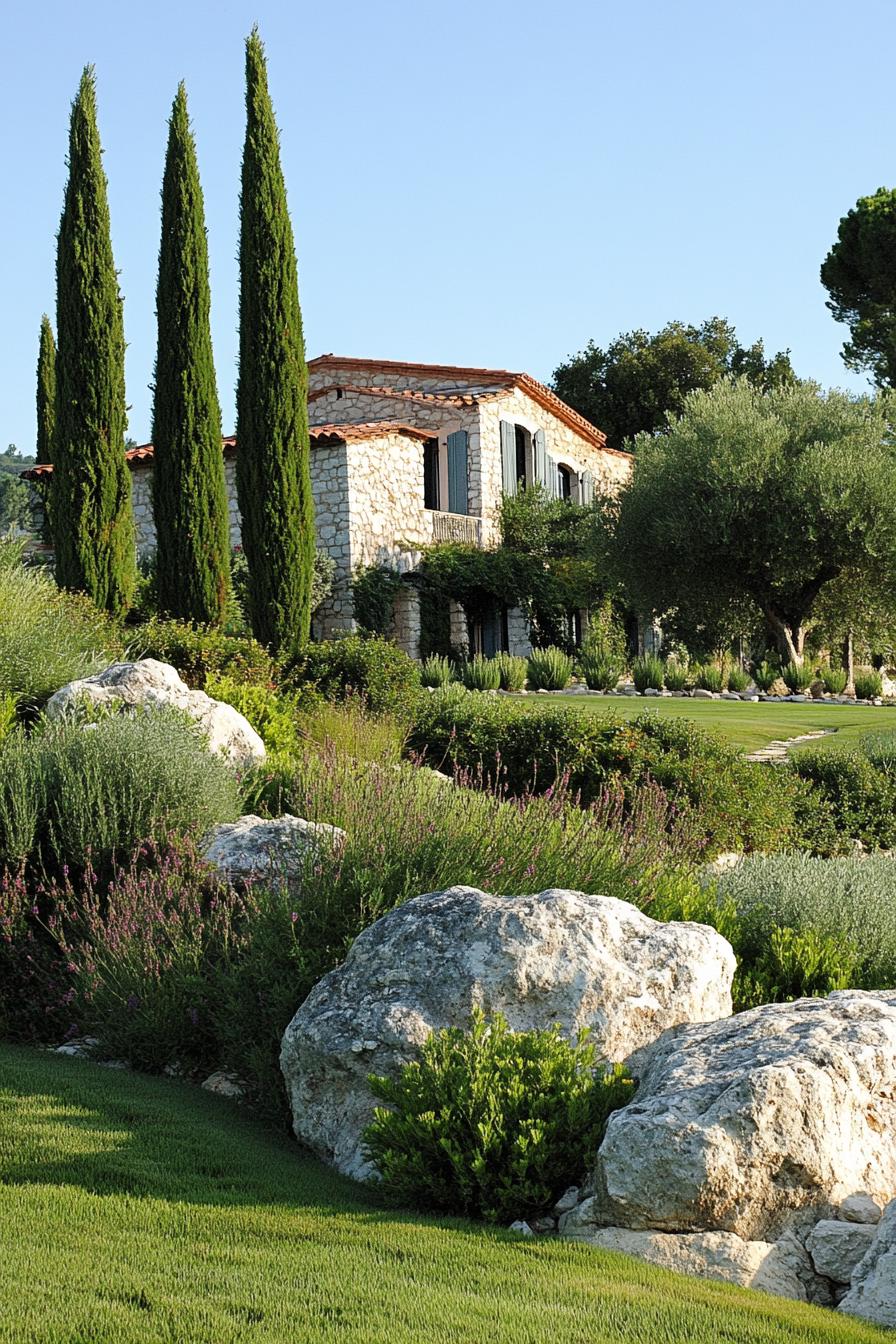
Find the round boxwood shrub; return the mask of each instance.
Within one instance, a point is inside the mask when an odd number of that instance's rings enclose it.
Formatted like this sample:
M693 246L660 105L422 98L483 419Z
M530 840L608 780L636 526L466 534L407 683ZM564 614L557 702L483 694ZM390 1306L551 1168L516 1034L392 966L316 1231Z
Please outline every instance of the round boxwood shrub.
M371 1089L393 1109L378 1108L365 1136L367 1154L382 1175L384 1189L400 1203L500 1222L534 1215L549 1208L568 1186L579 1180L600 1143L610 1114L631 1099L634 1085L621 1071L601 1068L585 1031L570 1043L558 1029L513 1033L500 1013L490 1020L474 1008L469 1032L454 1028L432 1034L422 1048L419 1060L405 1065L397 1079L371 1076Z

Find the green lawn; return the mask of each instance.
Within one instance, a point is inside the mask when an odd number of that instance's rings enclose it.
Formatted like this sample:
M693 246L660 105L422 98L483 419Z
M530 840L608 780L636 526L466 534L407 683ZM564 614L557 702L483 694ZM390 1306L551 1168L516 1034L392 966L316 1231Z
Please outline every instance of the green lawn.
M301 1153L295 1144L241 1117L230 1105L184 1084L132 1075L38 1052L0 1046L0 1340L63 1344L229 1343L352 1344L595 1344L620 1340L638 1344L885 1341L884 1333L815 1308L659 1271L624 1257L545 1240L534 1242L463 1223L390 1213Z
M541 707L545 704L572 706L588 713L615 713L628 719L645 713L655 713L693 720L702 727L718 731L731 742L747 751L755 750L774 740L784 740L822 729L836 729L836 735L820 743L826 747L841 747L856 742L865 733L896 729L896 708L812 703L757 703L661 698L566 695L538 696L519 697L522 704Z

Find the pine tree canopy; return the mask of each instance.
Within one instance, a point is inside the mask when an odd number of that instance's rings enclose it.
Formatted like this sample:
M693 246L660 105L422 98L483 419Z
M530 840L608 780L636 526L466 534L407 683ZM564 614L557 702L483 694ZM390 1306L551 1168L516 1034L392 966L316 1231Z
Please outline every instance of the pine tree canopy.
M71 112L67 183L57 245L57 313L56 410L52 455L54 468L51 501L57 580L62 587L85 591L99 606L117 615L129 606L136 574L135 539L129 471L123 454L126 422L122 304L113 258L106 184L97 125L95 79L92 67L86 67Z
M229 589L229 522L221 436L221 420L211 342L207 236L194 139L190 127L185 86L181 82L172 107L162 193L162 225L157 292L158 344L155 371L153 422L154 463L153 498L157 545L157 581L160 608L174 617L205 623L221 622Z
M293 235L280 159L279 138L269 93L264 47L255 28L246 43L246 133L242 165L240 258L240 346L237 397L237 483L242 522L242 539L249 569L248 606L253 633L265 644L284 651L296 650L309 635L314 548L313 504L310 479L306 368Z

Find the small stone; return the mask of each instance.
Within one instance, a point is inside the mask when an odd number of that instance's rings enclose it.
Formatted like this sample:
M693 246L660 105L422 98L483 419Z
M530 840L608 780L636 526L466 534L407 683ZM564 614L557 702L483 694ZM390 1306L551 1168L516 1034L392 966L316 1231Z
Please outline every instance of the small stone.
M580 1197L580 1187L569 1187L555 1204L552 1211L557 1218L573 1209L579 1201Z
M556 1221L553 1217L547 1216L540 1216L532 1220L530 1229L540 1236L556 1231Z
M232 1099L241 1099L244 1095L244 1088L240 1081L234 1074L221 1071L217 1071L204 1080L201 1085L203 1089L222 1097Z
M516 1220L509 1226L509 1230L526 1237L530 1237L535 1235L532 1228L529 1223L523 1220Z
M714 698L713 692L702 688L696 688L693 692L693 698L697 699L710 700Z
M869 1195L865 1193L857 1193L849 1196L841 1202L838 1208L838 1217L849 1222L864 1224L875 1224L879 1222L881 1217L881 1209L877 1202Z

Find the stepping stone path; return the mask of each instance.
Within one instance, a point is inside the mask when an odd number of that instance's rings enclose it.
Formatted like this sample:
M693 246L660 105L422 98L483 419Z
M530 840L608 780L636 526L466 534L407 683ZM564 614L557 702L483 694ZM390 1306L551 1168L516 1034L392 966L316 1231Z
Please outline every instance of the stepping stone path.
M796 745L832 734L838 730L828 729L808 733L785 740L773 740L764 747L747 754L745 759L752 762L780 764L786 762L789 750Z

